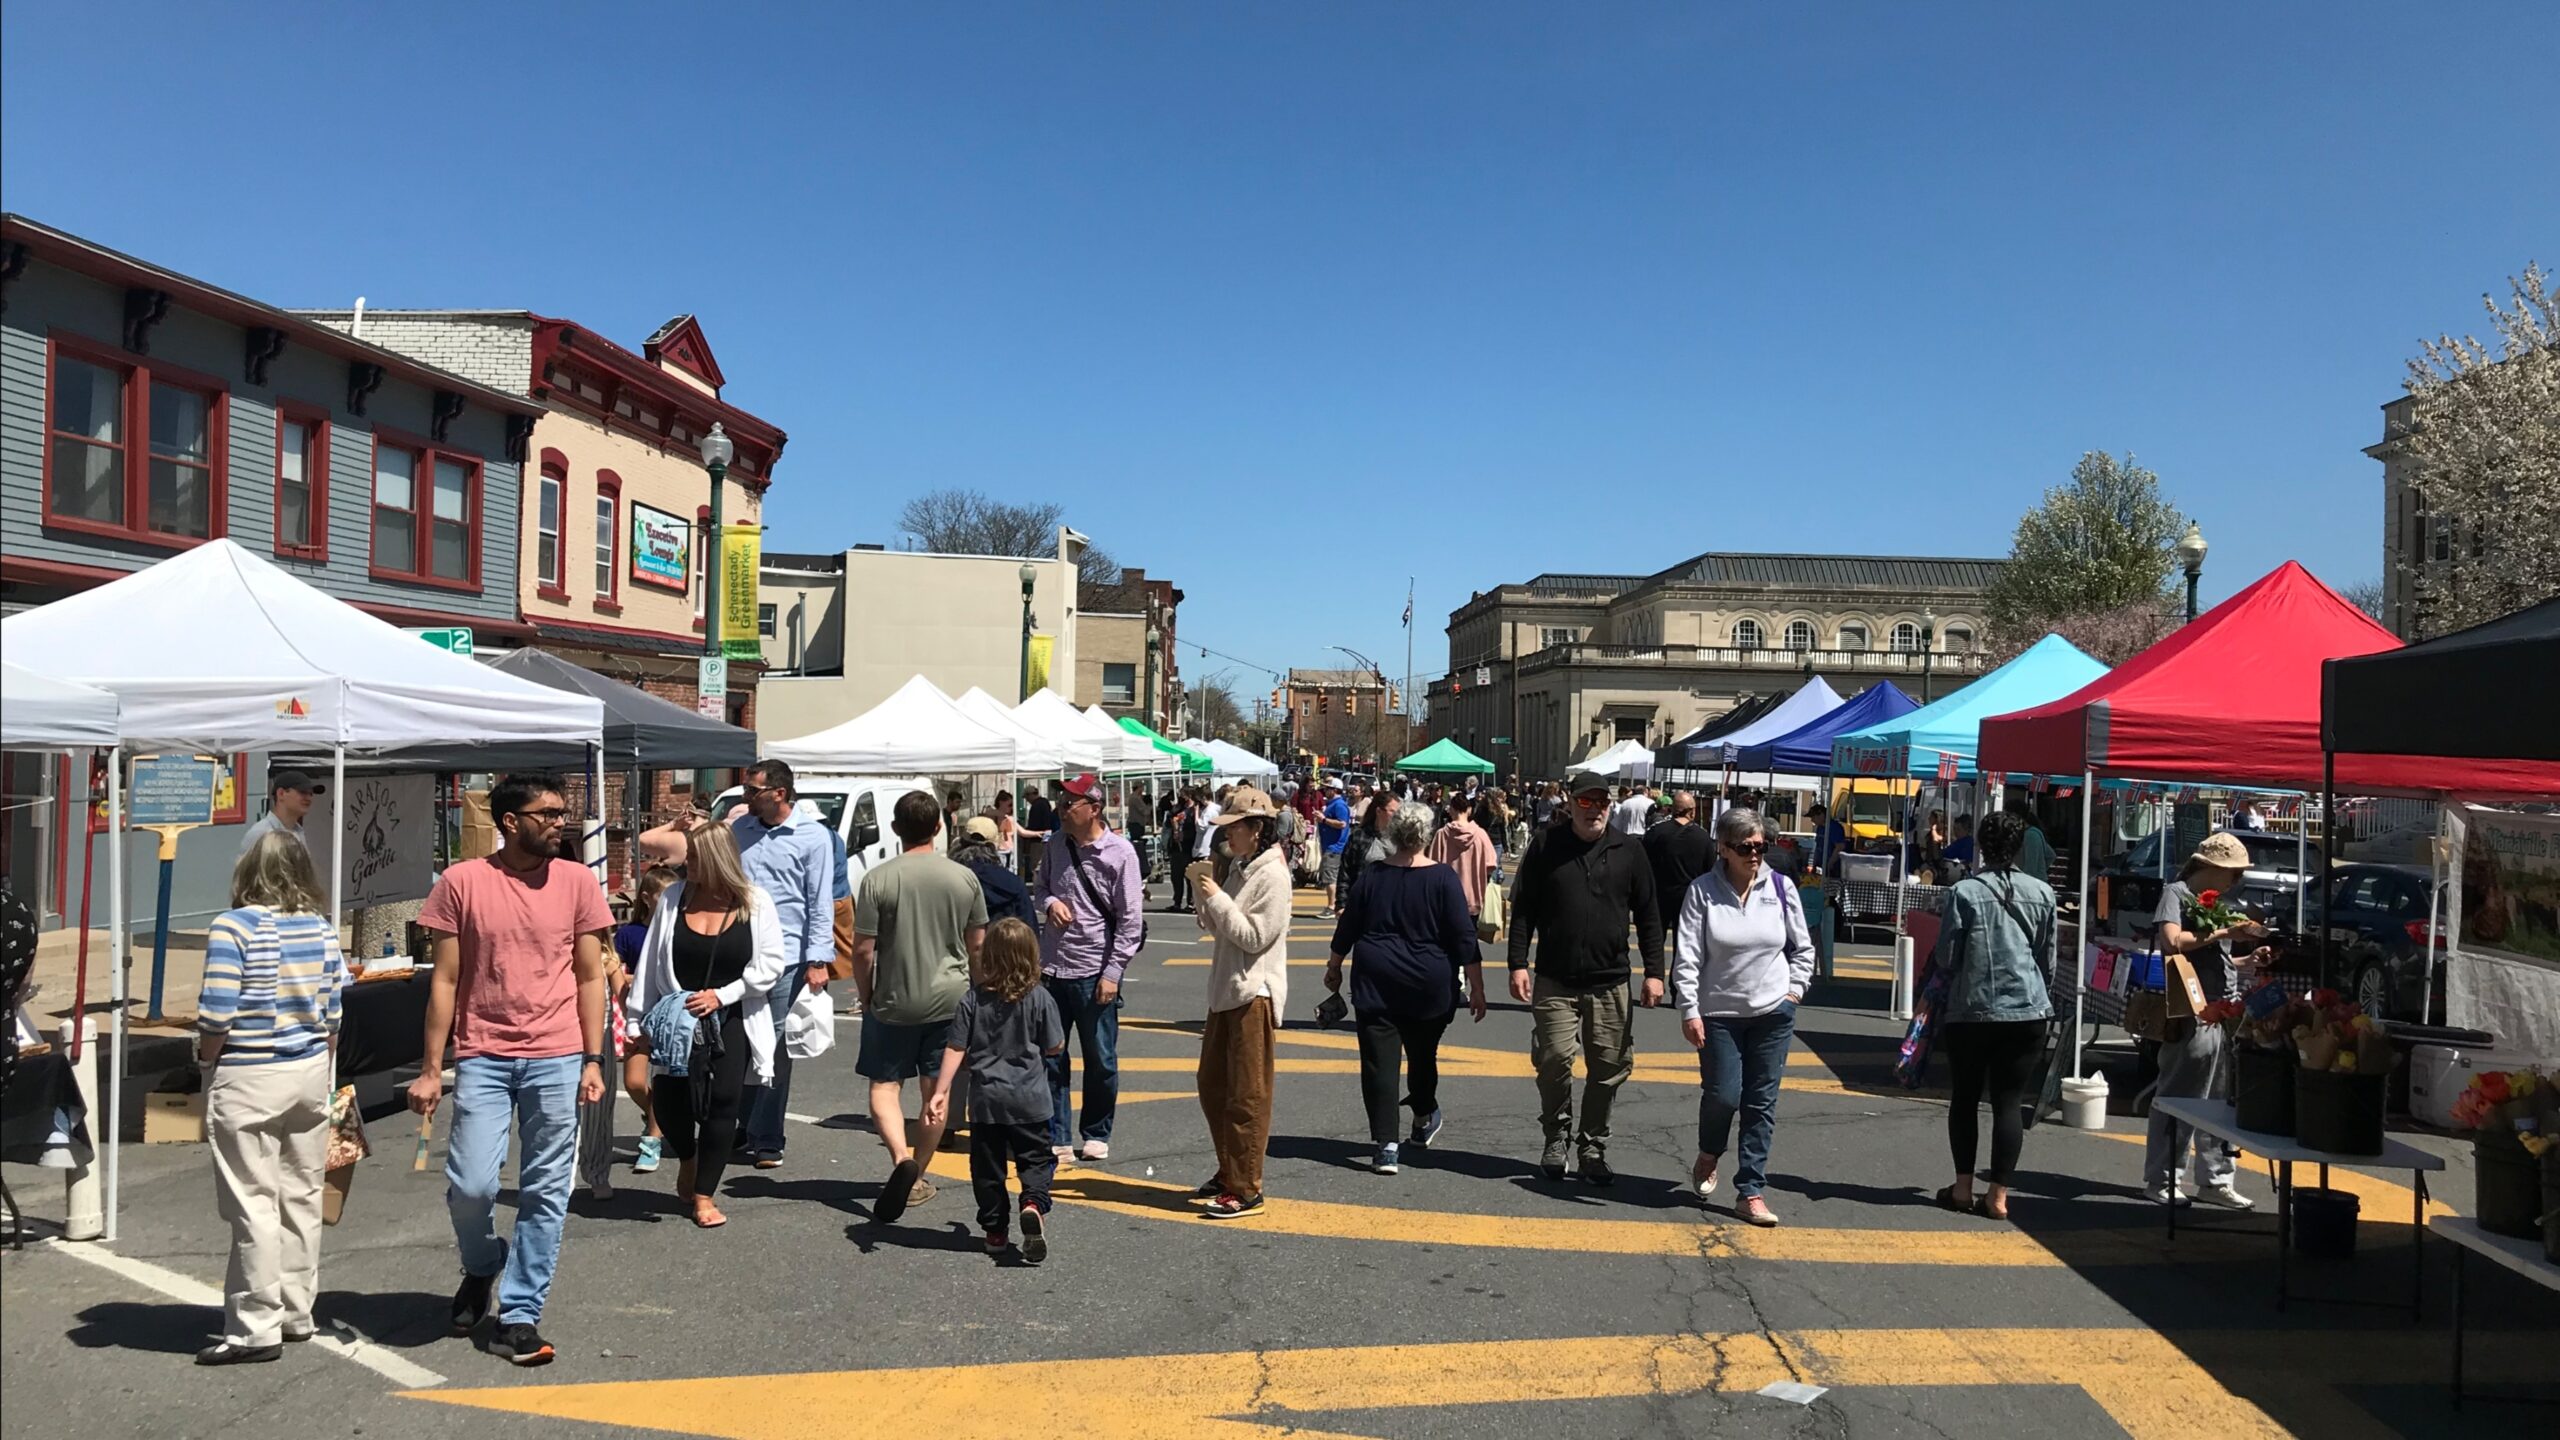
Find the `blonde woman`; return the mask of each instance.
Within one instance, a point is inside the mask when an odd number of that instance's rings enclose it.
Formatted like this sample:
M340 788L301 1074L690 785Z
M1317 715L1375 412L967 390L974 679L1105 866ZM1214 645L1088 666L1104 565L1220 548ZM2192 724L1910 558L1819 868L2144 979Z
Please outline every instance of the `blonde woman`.
M199 1059L208 1069L206 1116L220 1212L232 1229L223 1339L195 1356L200 1366L269 1362L280 1358L283 1344L312 1338L333 1056L347 974L336 928L326 915L309 853L300 839L279 831L255 839L235 864L230 908L209 928L199 1013Z
M1275 846L1276 806L1259 788L1239 784L1215 819L1218 851L1213 869L1199 879L1195 914L1213 938L1207 1017L1197 1075L1199 1096L1218 1160L1218 1172L1194 1194L1208 1201L1207 1218L1224 1220L1259 1214L1264 1209L1263 1168L1272 1115L1276 1031L1287 1000L1285 947L1291 916L1291 887L1286 860Z
M677 1191L698 1227L709 1230L727 1223L716 1203L716 1190L737 1139L743 1088L772 1079L777 1035L766 998L787 968L784 937L774 903L765 891L749 882L727 826L705 825L691 833L686 878L666 888L651 919L624 1009L633 1029L649 1035L652 1072L661 1079L650 1088L665 1154L679 1160ZM686 1022L670 1009L652 1030L652 1011L680 999L682 1017L690 1017L691 1043L680 1072L658 1037L672 1023L681 1039Z

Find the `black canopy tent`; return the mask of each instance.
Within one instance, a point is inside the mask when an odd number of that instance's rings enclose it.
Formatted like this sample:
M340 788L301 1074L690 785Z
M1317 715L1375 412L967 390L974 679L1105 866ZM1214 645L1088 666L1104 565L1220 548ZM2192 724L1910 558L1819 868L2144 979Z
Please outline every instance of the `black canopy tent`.
M535 683L596 698L604 706L603 761L608 770L746 767L756 760L756 737L752 731L701 715L630 684L574 664L544 651L523 648L483 660L491 667ZM459 746L402 751L395 757L403 770L496 772L515 768L566 767L584 761L585 746L574 742L556 745Z
M2491 759L2560 760L2560 602L2559 597L2470 628L2393 651L2325 662L2322 716L2324 749L2336 753L2400 754Z
M1780 691L1747 699L1688 735L1672 742L1657 752L1656 765L1674 768L1690 766L1689 747L1706 743L1755 721L1789 698L1792 692Z

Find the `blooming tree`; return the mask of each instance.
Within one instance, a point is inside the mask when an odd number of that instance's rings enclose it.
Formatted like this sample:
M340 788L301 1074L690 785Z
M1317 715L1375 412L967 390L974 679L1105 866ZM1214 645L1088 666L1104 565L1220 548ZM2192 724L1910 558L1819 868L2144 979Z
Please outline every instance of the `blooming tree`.
M2169 579L2175 567L2174 545L2186 526L2185 517L2161 495L2157 473L2103 452L2086 452L2075 465L2068 483L2047 490L2042 503L2019 518L2009 560L1988 594L1989 648L1998 659L2013 656L2049 632L2058 632L2110 665L2158 640L2174 622L2175 602Z
M2420 354L2409 361L2407 385L2416 418L2399 441L2412 463L2410 480L2431 526L2453 525L2448 560L2411 564L2405 555L2396 560L2410 576L2419 636L2447 633L2560 595L2560 317L2545 270L2529 264L2521 277L2510 279L2512 305L2484 295L2495 344L2445 335L2421 343Z

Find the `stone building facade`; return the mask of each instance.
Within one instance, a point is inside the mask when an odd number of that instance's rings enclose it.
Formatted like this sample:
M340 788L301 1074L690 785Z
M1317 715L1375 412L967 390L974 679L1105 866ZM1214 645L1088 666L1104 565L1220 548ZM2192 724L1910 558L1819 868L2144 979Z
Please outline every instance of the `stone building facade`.
M1167 580L1148 576L1142 568L1124 567L1116 584L1078 583L1073 701L1080 709L1098 705L1114 717L1135 717L1161 732L1174 733L1182 726L1183 693L1176 650L1177 612L1185 593Z

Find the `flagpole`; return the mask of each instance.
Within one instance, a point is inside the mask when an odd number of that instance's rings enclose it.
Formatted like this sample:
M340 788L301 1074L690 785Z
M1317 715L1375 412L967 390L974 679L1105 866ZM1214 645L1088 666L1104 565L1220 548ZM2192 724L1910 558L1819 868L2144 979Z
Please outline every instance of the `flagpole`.
M1403 711L1406 729L1403 739L1409 749L1412 744L1412 710L1410 702L1415 696L1412 686L1413 674L1413 620L1414 577L1409 576L1407 605L1404 610L1403 623L1406 633L1406 663L1404 671L1403 699L1407 702Z

